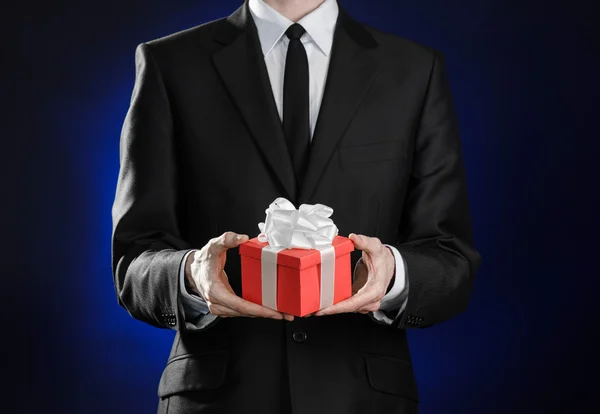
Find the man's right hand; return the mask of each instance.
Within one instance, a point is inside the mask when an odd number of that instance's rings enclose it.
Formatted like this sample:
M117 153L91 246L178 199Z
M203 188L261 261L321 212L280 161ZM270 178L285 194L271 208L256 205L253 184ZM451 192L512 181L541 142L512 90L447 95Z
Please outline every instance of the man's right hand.
M248 236L244 234L239 234L230 231L210 240L202 249L189 254L185 266L186 287L189 291L203 298L206 302L210 312L221 317L260 317L265 318L293 320L293 315L287 315L251 302L237 296L231 287L224 269L226 260L226 253L228 249L237 247L248 240Z

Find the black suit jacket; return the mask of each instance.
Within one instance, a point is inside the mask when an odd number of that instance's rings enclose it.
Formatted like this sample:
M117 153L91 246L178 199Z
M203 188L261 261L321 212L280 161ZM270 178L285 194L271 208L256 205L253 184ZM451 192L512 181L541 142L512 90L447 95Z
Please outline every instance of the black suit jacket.
M481 258L473 246L467 191L458 128L442 56L434 50L357 22L340 7L324 95L311 147L310 159L303 188L297 188L255 27L245 3L229 16L139 46L136 50L136 82L121 136L120 156L121 166L113 209L112 267L118 301L133 317L152 325L177 331L172 350L158 388L162 409L172 412L280 413L279 396L287 385L280 378L289 370L289 390L295 414L416 412L417 390L406 337L406 328L429 326L448 319L465 310ZM405 312L389 311L393 325L378 324L371 316L358 314L297 318L292 322L247 318L219 318L208 326L201 318L187 322L180 299L178 274L184 253L229 230L254 236L270 202L282 195L294 203L322 203L334 208L333 218L342 236L352 232L378 237L384 243L396 245L405 262L410 292ZM235 292L241 296L240 258L236 249L228 251L225 269ZM295 343L293 333L301 328L307 340ZM351 257L353 266L362 253L356 250Z

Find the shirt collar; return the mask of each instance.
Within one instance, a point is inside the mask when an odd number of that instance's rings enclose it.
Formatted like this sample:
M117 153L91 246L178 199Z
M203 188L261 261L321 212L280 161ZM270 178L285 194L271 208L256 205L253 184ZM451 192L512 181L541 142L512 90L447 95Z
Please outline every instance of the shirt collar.
M266 57L276 43L284 36L287 29L294 22L281 14L262 0L249 0L249 8L257 28L263 54ZM331 50L334 30L339 11L337 0L325 0L321 5L296 22L303 26L307 33L315 42L319 49L327 56Z

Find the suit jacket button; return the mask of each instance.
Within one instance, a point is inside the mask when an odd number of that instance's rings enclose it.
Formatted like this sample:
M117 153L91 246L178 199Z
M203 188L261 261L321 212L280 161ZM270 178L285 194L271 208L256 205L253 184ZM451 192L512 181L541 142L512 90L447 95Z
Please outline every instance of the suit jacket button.
M301 330L297 330L293 332L292 337L295 342L298 343L304 342L307 338L307 335L305 331Z

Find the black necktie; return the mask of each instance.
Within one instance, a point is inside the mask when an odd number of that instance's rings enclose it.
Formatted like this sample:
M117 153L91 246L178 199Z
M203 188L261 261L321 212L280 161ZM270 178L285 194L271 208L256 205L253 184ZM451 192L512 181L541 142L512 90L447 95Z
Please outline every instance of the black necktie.
M300 39L306 30L299 24L294 23L285 32L289 40L285 66L283 94L283 128L297 180L298 186L301 186L308 159L310 143L309 106L309 74L308 61L305 49Z

